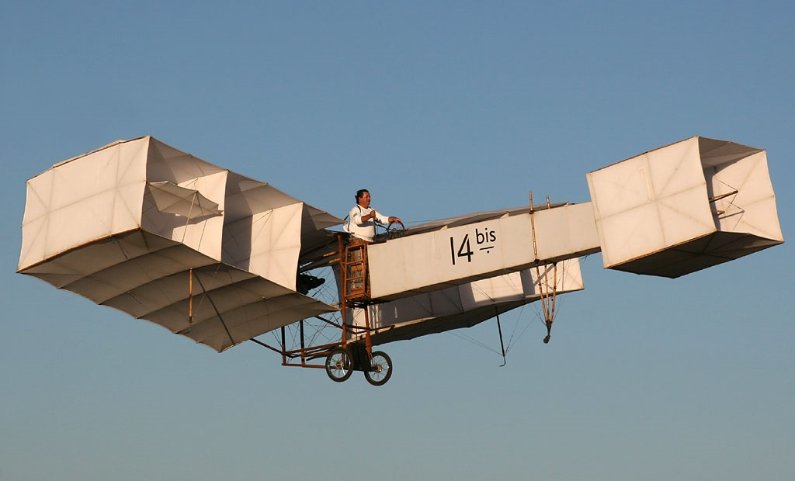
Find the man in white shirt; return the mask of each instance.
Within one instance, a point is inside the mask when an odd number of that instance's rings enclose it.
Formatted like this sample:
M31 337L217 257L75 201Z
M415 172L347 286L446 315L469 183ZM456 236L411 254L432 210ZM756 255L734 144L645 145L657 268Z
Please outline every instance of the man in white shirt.
M385 216L370 207L371 195L367 189L362 189L356 192L356 205L349 211L348 221L345 225L345 230L350 233L354 237L369 243L373 242L375 235L375 227L376 223L384 225L401 221L398 217L390 216Z

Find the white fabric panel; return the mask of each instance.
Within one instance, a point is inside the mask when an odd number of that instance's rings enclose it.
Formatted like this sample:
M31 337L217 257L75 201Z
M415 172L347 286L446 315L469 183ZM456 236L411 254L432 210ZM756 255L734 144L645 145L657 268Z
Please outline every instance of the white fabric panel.
M300 249L301 216L303 211L303 204L298 203L267 211L258 213L227 225L224 234L224 262L244 269L291 289L295 288L298 260Z
M751 232L759 237L779 242L785 241L776 215L775 217L771 216L771 212L776 212L776 205L775 198L769 197L757 201L753 203L743 205L743 211L740 220L732 231L745 232Z
M309 239L326 239L316 234L316 225L342 223L337 218L305 204L261 182L254 181L177 150L148 136L130 141L120 141L59 164L29 181L19 270L103 304L153 321L179 333L186 328L194 330L184 334L219 350L270 330L335 308L294 291L302 234ZM206 293L195 283L194 297L208 302L194 304L196 325L187 325L189 269L205 284ZM225 203L229 198L238 221L225 224ZM221 263L222 247L224 260L234 258L244 271ZM229 325L235 342L230 341L223 324ZM225 322L219 320L215 309L219 309Z
M588 179L605 267L612 267L633 272L676 277L726 261L783 241L776 211L775 198L767 170L766 155L762 150L725 141L694 137L629 159L588 174ZM722 246L727 242L731 243L731 254ZM742 235L718 235L723 232Z
M187 285L183 282L174 286L178 289L174 294L178 300L155 311L148 312L141 317L154 321L175 332L181 332L195 327L206 322L211 328L224 330L217 316L218 312L228 327L237 319L241 318L243 312L251 312L250 317L256 317L258 308L260 316L275 309L277 304L285 300L290 291L258 278L250 278L214 289L207 288L207 295L200 290L194 291L193 306L193 319L191 323L188 316L189 303L184 287ZM205 282L207 276L203 275ZM251 311L252 305L255 310Z
M557 286L557 295L584 289L579 260L575 258L558 263L557 276L553 276L552 265L546 265L464 284L431 292L416 294L387 302L368 306L371 326L379 331L374 334L374 341L378 344L471 326L493 317L497 313L540 299L540 284L544 283L544 293L553 292L553 284ZM353 325L365 326L364 309L351 309ZM364 336L356 333L353 338ZM412 331L410 335L404 334L408 330Z
M197 190L181 187L166 181L161 182L148 182L149 191L158 210L164 213L169 213L183 216L189 219L220 214L219 206L202 195Z
M715 209L725 213L717 215L720 230L728 232L748 232L765 238L784 241L778 219L775 202L775 197L768 170L766 154L763 150L752 155L740 162L736 162L705 170L705 174L711 186L713 196L738 190L737 194L715 201Z
M421 289L430 289L447 284L453 285L502 272L516 270L533 262L532 239L529 214L521 214L468 225L424 233L391 240L385 243L368 245L369 269L371 285L371 297L377 299Z
M343 220L326 212L304 203L304 222L309 222L312 228L303 229L306 232L311 233L337 225L342 225Z
M180 151L151 137L147 166L147 180L154 182L170 182L184 188L198 191L205 198L218 205L219 210L223 211L226 186L227 171L201 159ZM147 196L148 200L145 204L142 225L145 230L182 243L216 260L221 260L221 244L224 219L220 216L190 220L158 211L151 196Z
M535 211L533 215L536 234L536 242L538 258L546 261L561 259L565 259L597 252L601 249L593 211L592 203L582 203Z
M111 238L101 240L73 250L30 268L26 269L24 273L40 276L44 275L63 276L63 282L48 281L60 288L65 286L74 279L78 279L103 270L118 264L173 246L173 242L154 236L149 236L145 240L142 231L133 231L129 233L120 234Z
M122 142L118 145L120 160L116 174L116 182L114 186L116 193L113 203L113 212L112 230L114 234L128 231L141 226L142 195L145 188L146 175L145 168L147 145L144 138L127 142Z
M484 304L492 304L503 302L521 300L524 296L524 292L522 282L522 278L520 272L514 272L508 274L480 280L457 287L461 298L461 302L464 310L469 310Z
M248 305L273 300L279 301L287 298L283 297L295 292L260 278L253 278L248 280L239 282L211 290L210 293L214 306L207 302L194 303L194 322L200 322L217 317L216 309L226 318L227 314ZM187 300L179 303L186 308L182 311L187 313ZM197 298L201 300L201 292Z
M664 248L662 229L659 220L657 207L652 204L646 204L625 212L621 215L610 216L597 223L600 228L600 232L603 260L605 267L618 263L624 260L632 259Z
M215 317L197 323L178 332L195 340L209 345L219 351L226 349L255 336L311 316L330 312L334 309L310 298L296 293L265 300L252 304L246 304L232 311L228 311L223 314L223 321ZM227 328L231 336L231 340L227 334Z
M189 271L183 271L175 275L161 278L133 289L105 302L105 305L119 308L138 318L156 319L165 326L173 330L181 329L188 325ZM248 291L258 290L261 299L265 294L272 296L282 293L282 291L272 292L265 289L274 285L256 277L249 273L216 264L208 264L204 267L198 265L193 272L194 279L193 288L195 318L202 319L214 313L212 305L205 296L206 291L215 304L217 293L225 293L230 289L236 296L240 289L244 288ZM250 284L261 282L257 289L250 287Z
M706 185L700 161L698 138L691 138L651 152L646 155L649 168L650 181L654 190L650 200L656 202L662 233L661 246L673 246L707 234L716 230L707 201ZM659 246L657 241L652 245Z
M147 172L147 179L153 181L168 181L178 185L182 185L195 179L212 175L226 170L194 156L176 149L152 137L146 137L149 141Z
M46 172L28 181L26 191L26 202L22 228L22 244L18 266L19 270L33 265L45 259L46 241L46 231L48 223L48 202L53 176Z
M534 262L532 230L529 212L476 223L417 234L368 246L372 298L388 298L408 292L437 289L445 285L462 284L473 279L489 277L502 272L518 271ZM536 242L539 260L562 260L599 251L599 239L591 204L587 203L538 210L533 213L536 230Z
M672 246L703 236L715 231L716 227L707 201L706 184L704 183L687 190L682 191L666 197L660 197L655 205L659 215L658 219L662 232L661 244L665 247Z
M228 222L233 222L257 213L265 212L277 208L299 203L299 200L284 193L268 184L250 179L235 173L230 173L227 185L225 214Z
M295 289L298 261L300 250L300 236L303 208L303 204L297 203L275 209L269 213L265 213L253 216L252 241L252 250L250 271L290 289Z
M169 248L160 250L113 266L85 277L64 287L101 304L108 300L137 288L184 271L192 267L199 267L213 263L211 259L181 245L175 245ZM187 292L187 285L183 285L182 291Z
M250 263L252 247L252 231L253 225L251 216L232 222L227 222L224 227L223 238L222 261L225 263L247 271L250 269Z
M651 187L649 183L650 175L648 171L648 164L642 156L638 156L587 174L588 183L592 202L598 219L605 219L639 206L647 204L651 199Z
M406 322L431 318L464 312L459 285L430 292L415 294L389 302L376 304L369 307L370 323L373 328L383 328ZM357 308L349 310L352 314L353 324L359 326L365 326L364 309Z
M744 158L763 151L764 150L727 141L702 137L698 137L702 164L705 169L736 162Z
M221 260L221 244L224 220L223 215L188 218L159 210L150 192L147 193L143 209L142 227L147 231L184 244L207 256L217 260ZM219 169L203 177L187 179L182 175L183 180L179 187L195 190L210 201L218 205L219 210L224 211L224 196L227 172Z
M51 200L52 186L54 177L50 171L45 172L27 181L26 186L26 202L24 215L23 226L29 223L45 219L49 212L49 205Z
M650 254L713 232L715 228L707 200L706 184L699 159L698 138L691 138L610 166L588 174L588 180L594 207L596 222L600 237L604 264L607 267Z
M673 144L662 149L655 150L639 156L639 161L645 164L644 170L649 173L646 182L651 186L650 200L668 197L704 184L701 165L699 159L698 138L693 138Z
M30 213L26 213L23 223L23 246L19 266L21 270L43 260L91 241L136 228L140 225L141 194L145 184L145 139L139 139L134 141L118 143L111 146L57 165L28 182L28 197L34 199Z
M557 266L557 272L553 265L549 264L520 271L520 275L522 280L523 291L526 298L530 298L537 299L554 291L558 293L563 293L572 292L584 289L584 284L579 259L573 258L556 264Z
M213 216L197 222L182 223L174 228L172 238L216 260L221 260L222 244L224 220L222 216ZM180 187L198 190L205 197L218 205L219 210L223 211L224 207L227 171L220 171L213 174L181 182Z

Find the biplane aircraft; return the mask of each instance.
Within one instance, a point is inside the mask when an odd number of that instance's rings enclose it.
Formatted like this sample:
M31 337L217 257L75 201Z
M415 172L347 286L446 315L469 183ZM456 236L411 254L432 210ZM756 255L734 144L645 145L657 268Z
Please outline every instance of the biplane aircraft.
M331 379L342 382L361 370L369 383L382 386L392 375L392 360L375 346L474 325L531 302L540 301L548 333L554 319L557 295L584 289L578 257L601 251L604 267L634 273L674 278L737 258L783 242L765 150L730 142L695 136L587 173L591 202L575 204L530 203L525 207L465 215L405 228L392 225L371 244L348 243L349 234L338 229L343 220L261 182L217 166L147 136L113 143L59 163L28 181L18 271L160 326L221 352L249 340L278 353L284 366L324 368ZM257 338L266 333L275 334L269 343Z

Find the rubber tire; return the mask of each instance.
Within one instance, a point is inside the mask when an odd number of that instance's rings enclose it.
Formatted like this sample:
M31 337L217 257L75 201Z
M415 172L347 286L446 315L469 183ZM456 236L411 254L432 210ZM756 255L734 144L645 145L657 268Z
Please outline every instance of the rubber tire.
M378 386L384 385L391 377L393 371L391 358L386 353L379 351L375 351L372 353L371 364L371 368L363 372L366 379L371 385Z
M326 372L330 379L336 382L344 382L352 375L353 369L353 361L349 352L345 348L337 347L339 348L334 348L326 358L325 365Z

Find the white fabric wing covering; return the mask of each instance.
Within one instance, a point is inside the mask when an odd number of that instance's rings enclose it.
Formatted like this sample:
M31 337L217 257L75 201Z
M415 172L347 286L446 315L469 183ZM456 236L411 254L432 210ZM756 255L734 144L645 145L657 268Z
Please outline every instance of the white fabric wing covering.
M162 181L164 182L148 182L149 191L158 210L163 213L170 213L186 217L190 219L210 215L217 215L221 214L217 203L211 201L202 195L197 190L184 188L176 185L170 182Z
M784 242L777 215L775 197L768 170L765 150L725 141L693 136L688 139L645 153L592 172L587 175L605 267L641 274L648 274L674 278L740 257Z
M269 185L229 171L185 153L148 136L115 143L58 164L28 182L18 272L34 276L102 304L151 321L220 351L263 333L336 308L296 292L296 280L300 254L307 243L311 247L330 239L324 228L343 221L283 193Z
M562 204L530 211L526 208L475 214L433 225L435 230L420 228L418 233L368 247L368 256L371 298L382 300L390 300L402 297L411 292L427 292L525 269L537 263L550 263L599 251L599 241L590 203L568 205Z
M508 311L539 300L544 296L574 292L584 289L578 258L559 262L555 265L545 265L430 292L416 294L388 302L375 304L368 307L371 326L375 328L372 338L373 344L383 344L461 328L470 327ZM362 327L366 325L364 310L358 307L351 312L354 325Z

